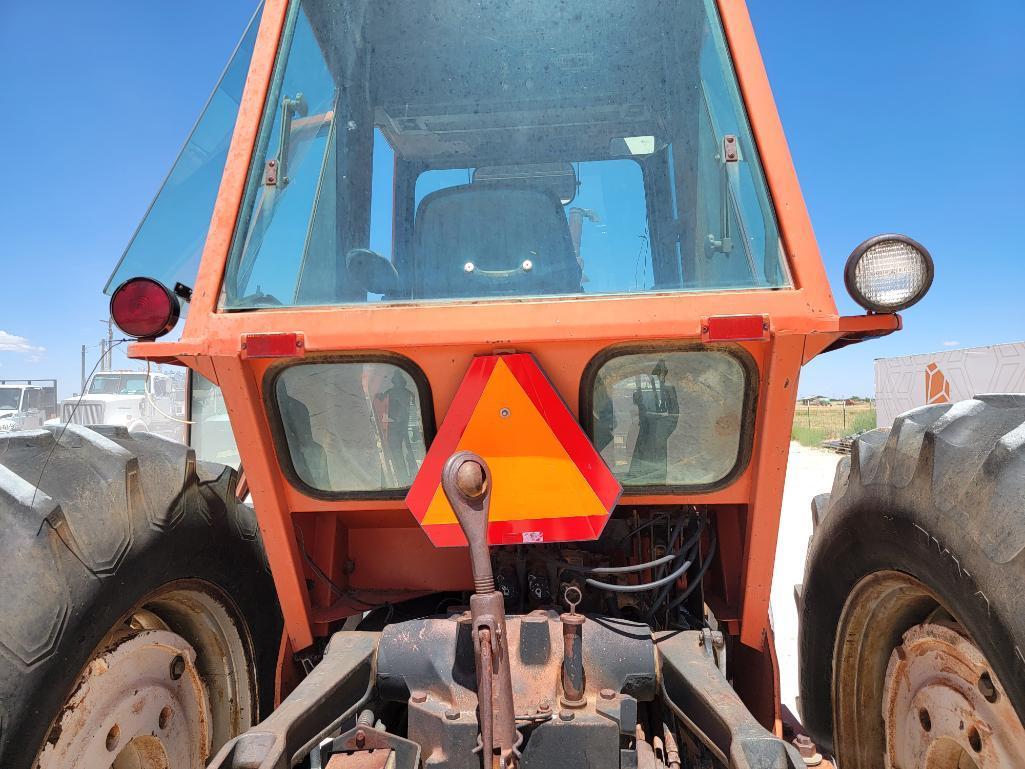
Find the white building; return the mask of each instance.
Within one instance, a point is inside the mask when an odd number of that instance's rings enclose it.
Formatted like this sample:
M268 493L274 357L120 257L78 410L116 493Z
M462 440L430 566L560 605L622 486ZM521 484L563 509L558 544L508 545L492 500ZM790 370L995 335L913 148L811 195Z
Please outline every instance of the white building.
M877 418L877 426L889 426L900 413L921 405L961 400L985 393L1025 393L1025 341L990 346L946 351L909 356L875 359L875 383Z

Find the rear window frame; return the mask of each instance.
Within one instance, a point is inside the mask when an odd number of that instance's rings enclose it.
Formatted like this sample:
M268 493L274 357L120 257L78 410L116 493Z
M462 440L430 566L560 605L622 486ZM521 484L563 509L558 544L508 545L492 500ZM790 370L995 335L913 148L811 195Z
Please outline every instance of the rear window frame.
M605 364L617 358L640 354L664 353L717 352L729 355L740 364L745 374L744 391L737 456L731 469L720 479L711 483L695 484L634 485L620 482L623 488L623 496L699 494L720 490L732 484L747 470L753 451L753 440L760 384L758 367L750 353L741 346L666 341L645 343L628 343L605 348L593 356L587 364L581 377L578 403L579 407L579 421L589 440L594 446L594 386L599 372Z
M262 384L262 398L278 463L285 477L291 485L306 496L324 501L349 500L403 500L411 487L371 490L334 491L322 489L312 486L302 479L296 470L292 459L284 423L276 398L277 381L284 372L293 368L309 365L374 363L393 365L408 374L417 388L425 449L429 450L436 433L436 426L432 391L427 377L417 364L409 358L389 352L334 354L303 357L271 365L264 374Z

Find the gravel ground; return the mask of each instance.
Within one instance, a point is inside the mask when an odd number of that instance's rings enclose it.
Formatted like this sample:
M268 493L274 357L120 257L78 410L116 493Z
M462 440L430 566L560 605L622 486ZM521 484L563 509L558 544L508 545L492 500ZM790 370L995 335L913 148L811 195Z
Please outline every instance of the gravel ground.
M791 445L783 499L779 536L771 594L771 611L780 670L782 702L797 714L795 699L798 693L797 614L793 596L793 587L802 581L807 545L812 529L810 508L811 498L831 489L836 466L842 455L825 450L805 447L793 441Z

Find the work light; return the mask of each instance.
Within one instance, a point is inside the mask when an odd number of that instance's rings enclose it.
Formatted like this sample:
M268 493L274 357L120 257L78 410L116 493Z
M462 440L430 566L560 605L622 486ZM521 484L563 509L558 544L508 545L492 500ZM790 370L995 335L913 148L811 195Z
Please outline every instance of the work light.
M934 268L931 256L921 244L906 236L895 234L886 234L871 238L858 246L848 258L845 269L845 283L848 291L854 300L871 312L890 313L905 309L917 303L927 292L933 280Z
M137 277L125 281L112 294L110 304L111 317L119 329L127 335L139 339L154 339L168 333L177 323L180 313L180 304L177 296L160 283L149 278Z

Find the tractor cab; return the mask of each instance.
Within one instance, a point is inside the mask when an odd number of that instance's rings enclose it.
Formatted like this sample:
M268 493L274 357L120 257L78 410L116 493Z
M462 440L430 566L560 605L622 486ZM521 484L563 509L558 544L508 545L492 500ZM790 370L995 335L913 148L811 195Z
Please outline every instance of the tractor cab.
M190 442L203 459L229 460L239 473L238 497L254 508L284 620L275 694L286 703L261 728L227 744L215 766L279 766L268 734L334 768L367 749L390 750L397 766L545 765L655 767L651 744L741 766L798 766L801 758L781 741L781 714L768 602L789 436L801 365L822 352L899 329L901 310L925 294L933 272L925 249L899 235L868 241L851 256L847 285L874 314L841 318L832 299L747 15L740 2L629 0L617 4L427 0L267 0L250 27L185 149L110 280L112 318L135 342L129 355L191 369Z
M291 7L278 49L218 299L219 311L282 307L608 295L794 287L773 206L715 3L634 0L598 15L586 4L460 7L448 2L344 3L330 0L306 0ZM173 243L157 247L148 236L171 212L159 199L110 284L138 275L193 285L196 255ZM226 122L216 113L200 121L206 136ZM178 175L196 185L195 160Z

